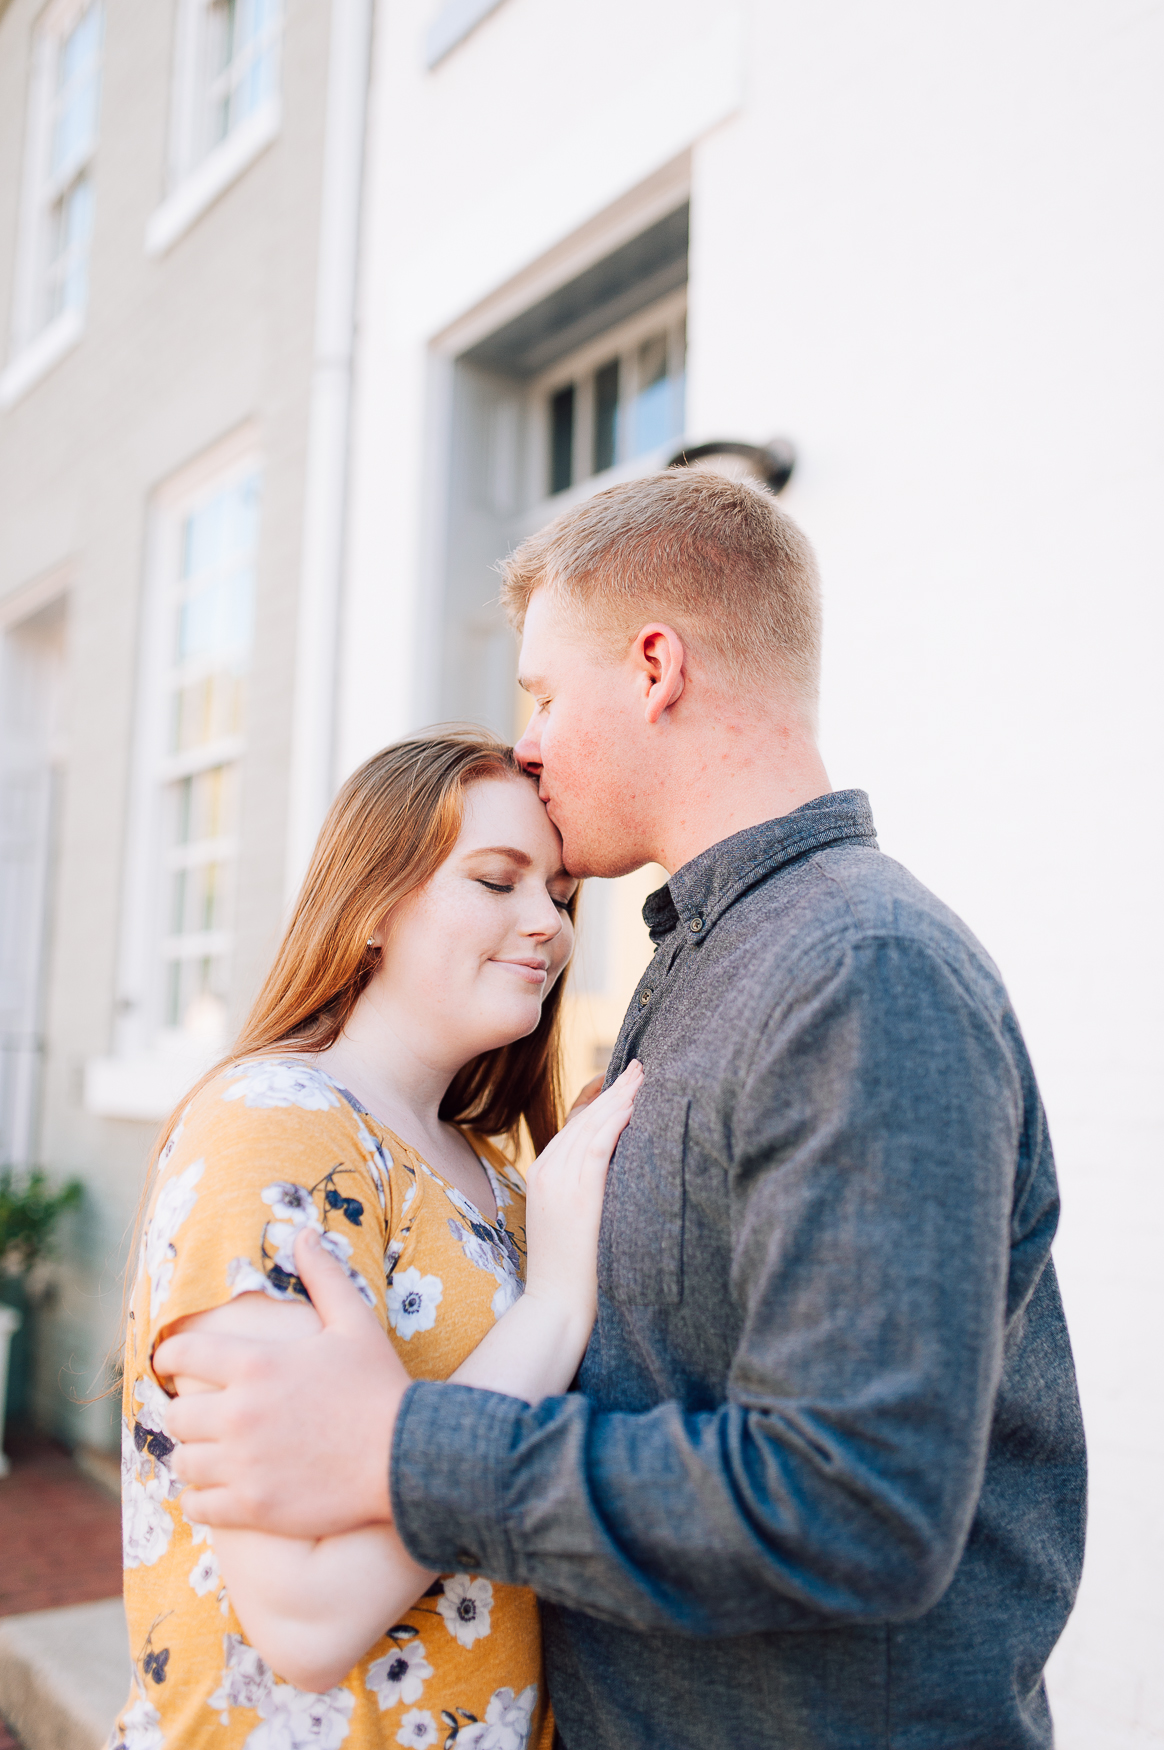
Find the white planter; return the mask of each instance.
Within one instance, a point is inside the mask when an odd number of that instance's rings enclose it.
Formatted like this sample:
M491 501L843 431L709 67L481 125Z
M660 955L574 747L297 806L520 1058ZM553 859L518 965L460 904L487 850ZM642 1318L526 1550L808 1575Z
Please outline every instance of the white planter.
M10 1470L9 1462L3 1452L3 1423L7 1392L9 1350L12 1337L22 1323L21 1312L0 1303L0 1478L6 1476Z

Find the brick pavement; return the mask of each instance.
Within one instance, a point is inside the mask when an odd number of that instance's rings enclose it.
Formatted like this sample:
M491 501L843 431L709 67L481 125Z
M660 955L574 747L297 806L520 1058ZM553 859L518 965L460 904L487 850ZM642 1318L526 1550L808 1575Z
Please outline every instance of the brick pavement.
M0 1547L5 1555L0 1568L0 1616L97 1601L120 1594L122 1583L119 1503L111 1494L78 1470L66 1448L42 1435L9 1428L5 1436L5 1450L13 1466L8 1477L0 1481ZM0 1750L10 1750L7 1741L0 1735Z

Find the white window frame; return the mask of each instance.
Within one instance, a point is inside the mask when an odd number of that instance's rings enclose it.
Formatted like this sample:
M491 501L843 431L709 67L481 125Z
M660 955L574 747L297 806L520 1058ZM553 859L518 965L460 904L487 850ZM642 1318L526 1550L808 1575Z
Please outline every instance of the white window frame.
M165 1025L164 1003L166 872L173 859L165 844L167 786L185 773L226 760L244 762L246 733L203 745L191 753L169 753L167 713L171 692L174 601L181 570L181 536L186 519L204 500L264 469L255 427L247 425L166 482L153 496L148 522L131 795L123 893L112 1055L90 1060L85 1070L85 1106L101 1116L155 1120L166 1115L204 1068L220 1054L225 1041L217 1037L196 1038Z
M569 504L618 481L654 472L682 446L681 431L657 448L633 454L624 419L613 466L598 473L593 472L593 381L595 372L616 356L620 366L620 387L627 385L619 404L631 407L638 391L637 370L638 347L662 330L668 337L668 377L672 383L685 378L687 289L685 285L608 330L540 374L527 388L527 443L525 447L526 475L520 501L526 506L517 519L521 534L538 529ZM550 473L550 403L555 392L571 383L575 384L574 469L572 485L552 494L548 489Z
M0 375L0 411L10 408L77 344L83 335L88 294L80 305L68 306L51 318L44 314L51 214L63 192L92 170L99 142L101 41L104 33L104 0L58 0L46 8L35 27L31 65L9 363ZM68 34L92 5L96 8L99 34L98 98L93 133L78 155L53 177L49 167L59 54Z
M281 127L281 51L286 9L281 5L266 39L273 55L274 69L271 94L253 111L230 128L219 142L207 145L202 134L207 82L206 68L208 13L215 0L179 0L176 24L166 194L149 219L145 235L145 251L151 257L165 253L251 165L276 138ZM230 79L235 66L233 61L217 79Z

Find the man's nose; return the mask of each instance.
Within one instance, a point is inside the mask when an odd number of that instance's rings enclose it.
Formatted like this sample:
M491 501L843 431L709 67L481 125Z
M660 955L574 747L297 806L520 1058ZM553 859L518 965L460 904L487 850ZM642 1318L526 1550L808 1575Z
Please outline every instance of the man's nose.
M535 776L540 775L542 767L540 756L540 737L532 731L532 719L531 725L527 727L515 746L514 752L523 769Z

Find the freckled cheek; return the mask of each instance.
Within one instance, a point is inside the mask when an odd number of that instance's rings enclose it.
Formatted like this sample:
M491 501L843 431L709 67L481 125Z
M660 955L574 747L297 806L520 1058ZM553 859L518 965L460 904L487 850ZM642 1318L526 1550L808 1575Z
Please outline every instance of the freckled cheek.
M574 945L574 932L568 921L564 919L562 931L554 940L551 946L550 973L549 986L558 978L570 959Z

